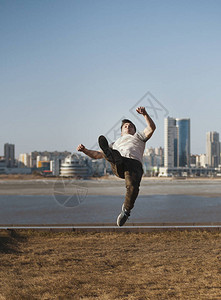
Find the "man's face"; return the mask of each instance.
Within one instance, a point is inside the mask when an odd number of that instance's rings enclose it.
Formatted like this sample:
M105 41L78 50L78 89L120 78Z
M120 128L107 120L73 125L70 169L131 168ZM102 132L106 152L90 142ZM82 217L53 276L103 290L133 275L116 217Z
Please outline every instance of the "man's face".
M122 127L121 134L122 136L128 134L134 135L135 134L135 130L133 125L130 123L124 123Z

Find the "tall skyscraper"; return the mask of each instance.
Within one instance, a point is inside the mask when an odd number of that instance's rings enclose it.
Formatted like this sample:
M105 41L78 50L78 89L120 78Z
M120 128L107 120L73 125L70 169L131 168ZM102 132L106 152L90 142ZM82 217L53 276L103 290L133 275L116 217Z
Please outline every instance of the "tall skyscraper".
M190 165L190 119L176 119L177 133L177 143L178 141L177 150L177 160L178 158L177 165L180 167L185 167Z
M184 167L189 166L190 162L190 119L181 119L168 117L164 121L164 166L169 168L176 167Z
M6 167L11 168L15 166L15 146L16 145L7 143L5 144L4 145L4 155L5 159Z
M177 133L176 120L173 118L168 117L164 119L164 166L170 168L176 166L177 166Z
M218 166L220 163L220 148L219 133L215 132L207 132L206 137L206 149L207 163L209 167L218 167Z

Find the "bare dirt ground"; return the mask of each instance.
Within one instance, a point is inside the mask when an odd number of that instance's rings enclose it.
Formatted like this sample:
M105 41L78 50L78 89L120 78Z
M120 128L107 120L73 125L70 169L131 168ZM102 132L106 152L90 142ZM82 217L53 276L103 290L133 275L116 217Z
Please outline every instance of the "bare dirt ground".
M177 231L172 231L141 233L123 233L119 232L111 233L62 233L29 231L31 232L18 231L11 235L3 230L0 234L0 299L88 299L130 299L221 299L221 232Z
M44 177L40 175L30 174L31 175L27 174L29 175L23 174L25 175L21 174L12 174L6 175L8 174L0 174L0 180L28 180L39 179L43 179Z

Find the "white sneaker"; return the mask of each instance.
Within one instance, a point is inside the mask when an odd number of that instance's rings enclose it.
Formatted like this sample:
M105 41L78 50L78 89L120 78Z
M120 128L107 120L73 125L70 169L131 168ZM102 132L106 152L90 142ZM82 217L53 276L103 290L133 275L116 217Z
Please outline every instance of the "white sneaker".
M130 211L127 211L124 207L124 203L122 206L122 210L120 214L117 219L117 225L121 227L122 226L123 226L129 217L130 215Z

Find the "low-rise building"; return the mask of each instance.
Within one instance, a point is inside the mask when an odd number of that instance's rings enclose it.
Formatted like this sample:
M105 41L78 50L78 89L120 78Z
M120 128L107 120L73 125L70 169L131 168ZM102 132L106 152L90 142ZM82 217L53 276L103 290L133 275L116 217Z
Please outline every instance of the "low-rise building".
M76 154L72 154L64 159L65 160L61 163L60 172L60 176L67 177L71 177L84 178L89 176L89 169L85 162L80 155Z

